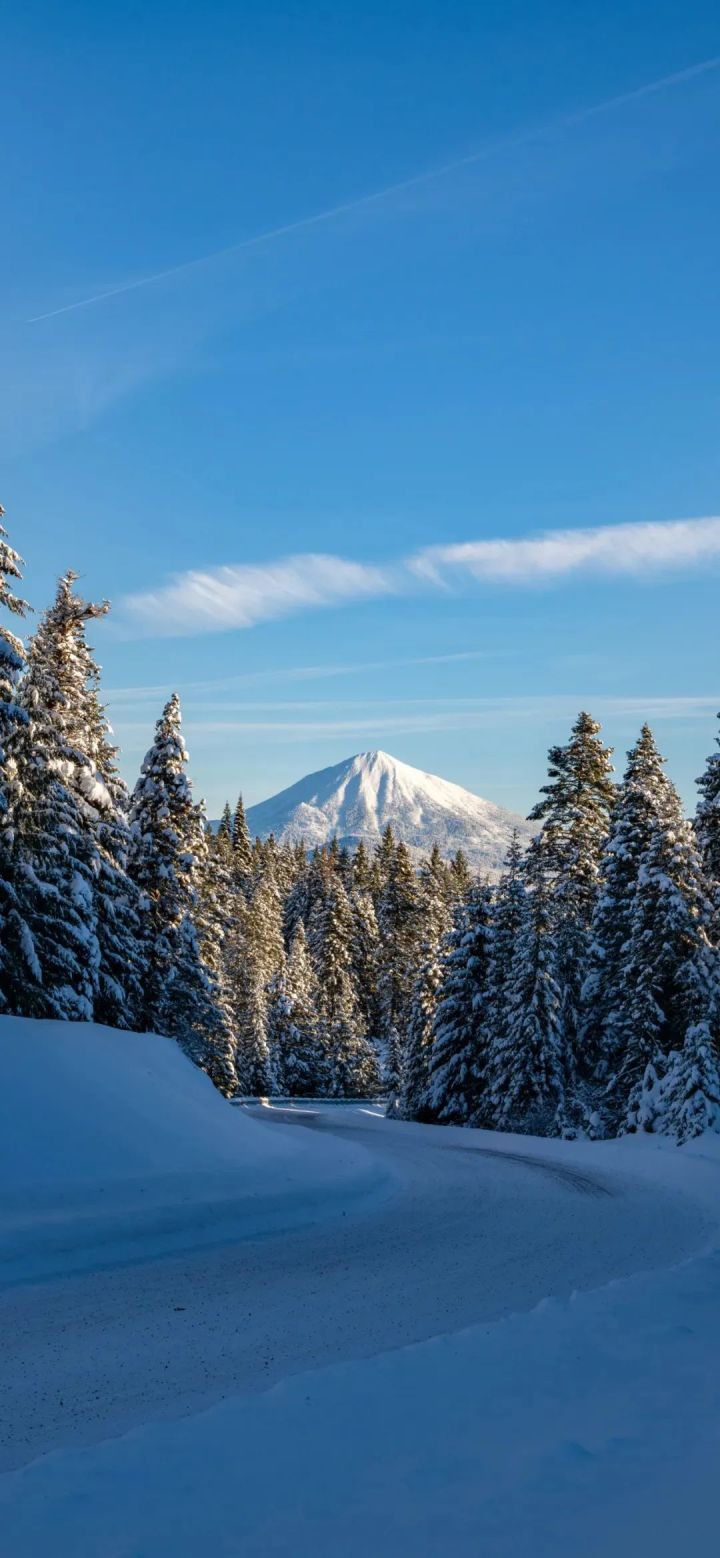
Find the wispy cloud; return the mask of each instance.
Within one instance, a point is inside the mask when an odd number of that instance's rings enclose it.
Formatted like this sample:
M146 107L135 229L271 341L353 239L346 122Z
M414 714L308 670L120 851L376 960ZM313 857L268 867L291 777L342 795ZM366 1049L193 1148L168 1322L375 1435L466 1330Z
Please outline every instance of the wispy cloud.
M204 571L194 570L182 574L160 589L127 597L121 609L130 621L155 637L221 631L233 628L246 628L305 609L331 606L352 600L386 595L398 588L392 570L321 554L308 554L285 558L269 565L228 565Z
M561 577L587 568L598 574L643 576L651 572L696 566L720 556L720 517L687 520L627 524L589 529L551 531L534 537L514 539L493 539L429 547L409 560L409 568L417 577L436 585L465 574L475 578L522 584L538 579Z
M588 695L587 690L564 694L477 699L475 707L458 707L449 699L447 708L408 706L407 711L390 714L382 707L339 717L330 711L322 718L316 711L305 718L201 718L193 714L184 722L190 739L222 743L235 734L262 737L264 741L284 743L340 739L361 743L390 736L436 734L492 728L519 721L555 729L560 721L568 721L576 716L578 709L589 706L600 719L617 721L622 727L634 728L647 719L654 723L705 720L715 714L720 704L720 693L695 697L667 696L629 697L598 693ZM148 735L148 723L123 722L121 728L124 746L142 745Z
M640 579L695 568L720 558L720 517L554 531L519 539L498 538L429 547L394 564L377 566L323 554L302 554L263 565L231 565L179 574L156 590L128 596L119 604L119 631L148 636L184 636L244 628L306 610L412 592L418 588L451 588L468 579L520 586L543 580L557 581L575 573L591 570L594 577L623 575ZM403 663L379 661L355 666L299 667L292 671L251 673L256 677L306 678L347 675L355 671L383 670ZM444 657L429 656L419 663L440 663ZM476 658L473 651L449 658ZM238 679L225 679L224 685L239 684ZM138 690L128 689L128 696L138 696Z
M340 678L415 667L434 666L506 658L512 651L495 649L481 649L430 655L336 664L275 667L242 673L231 676L182 683L180 688L185 702L209 694L276 682L299 682ZM137 686L106 688L106 696L112 704L133 703L144 701L156 702L168 693L167 684L145 684Z
M505 151L529 145L553 133L561 133L639 100L674 88L720 68L720 56L715 56L563 116L547 124L523 128L511 135L489 142L470 152L433 168L426 169L364 195L346 200L309 215L283 223L219 249L101 290L31 317L26 323L35 324L96 305L121 295L137 291L197 270L215 261L267 245L279 239L335 221L343 216L371 208L393 197L432 183L472 165L484 162Z

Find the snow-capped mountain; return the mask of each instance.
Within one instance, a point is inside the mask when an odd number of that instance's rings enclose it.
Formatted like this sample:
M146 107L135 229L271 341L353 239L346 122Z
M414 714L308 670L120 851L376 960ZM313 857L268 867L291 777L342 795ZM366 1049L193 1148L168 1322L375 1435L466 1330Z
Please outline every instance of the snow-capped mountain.
M361 839L372 848L389 823L397 837L405 842L416 856L426 853L436 841L446 858L461 848L473 866L494 872L501 866L514 827L526 843L535 829L526 820L450 782L414 768L379 750L355 755L338 764L312 774L268 800L249 809L247 816L250 831L263 839L272 833L280 841L301 841L313 849L335 838L353 848Z

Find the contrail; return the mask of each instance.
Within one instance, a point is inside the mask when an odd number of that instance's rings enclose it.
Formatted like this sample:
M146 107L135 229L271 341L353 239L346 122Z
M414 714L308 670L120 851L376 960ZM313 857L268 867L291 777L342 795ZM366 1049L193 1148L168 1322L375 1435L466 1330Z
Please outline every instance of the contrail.
M674 87L720 68L720 54L566 116L549 125L521 131L434 168L426 170L373 192L341 203L316 213L270 229L212 252L108 289L28 319L27 324L42 322L160 282L230 255L237 254L293 233L329 222L345 214L366 208L389 197L429 183L468 166L487 160L498 153L534 142L546 135L577 126L594 117L614 110L632 102Z

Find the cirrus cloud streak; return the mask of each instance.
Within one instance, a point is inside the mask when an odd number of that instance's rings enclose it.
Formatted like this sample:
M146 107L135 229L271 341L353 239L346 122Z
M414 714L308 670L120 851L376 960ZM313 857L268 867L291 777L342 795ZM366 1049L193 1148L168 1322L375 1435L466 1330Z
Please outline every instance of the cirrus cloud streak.
M447 581L450 575L470 574L473 578L512 583L526 583L589 569L596 573L640 576L660 570L681 569L720 556L720 517L697 519L627 524L586 529L552 531L528 538L482 540L427 548L410 560L411 570L420 578L435 584Z
M597 577L625 576L643 580L702 567L720 560L720 517L701 518L552 531L521 538L494 538L430 547L392 564L374 565L325 554L300 554L266 564L237 564L180 573L153 591L130 595L119 604L122 629L143 636L185 636L245 628L307 610L334 607L355 601L409 594L420 588L459 588L468 580L513 587L560 580L583 571Z

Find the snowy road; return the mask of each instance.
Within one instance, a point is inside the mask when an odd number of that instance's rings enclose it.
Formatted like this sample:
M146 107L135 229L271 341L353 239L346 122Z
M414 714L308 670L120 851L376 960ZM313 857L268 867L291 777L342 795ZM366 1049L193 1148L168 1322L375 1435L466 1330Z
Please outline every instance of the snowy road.
M613 1278L671 1265L696 1252L709 1236L710 1222L701 1205L668 1180L644 1174L643 1161L561 1143L520 1142L473 1132L389 1123L368 1112L334 1110L310 1115L257 1112L267 1132L296 1133L302 1125L326 1138L330 1155L337 1137L362 1148L385 1173L385 1191L326 1220L279 1236L255 1237L7 1289L0 1296L3 1354L0 1400L3 1468L19 1466L54 1448L106 1439L140 1424L187 1415L216 1402L327 1364L362 1358L531 1308L544 1298L599 1287Z

